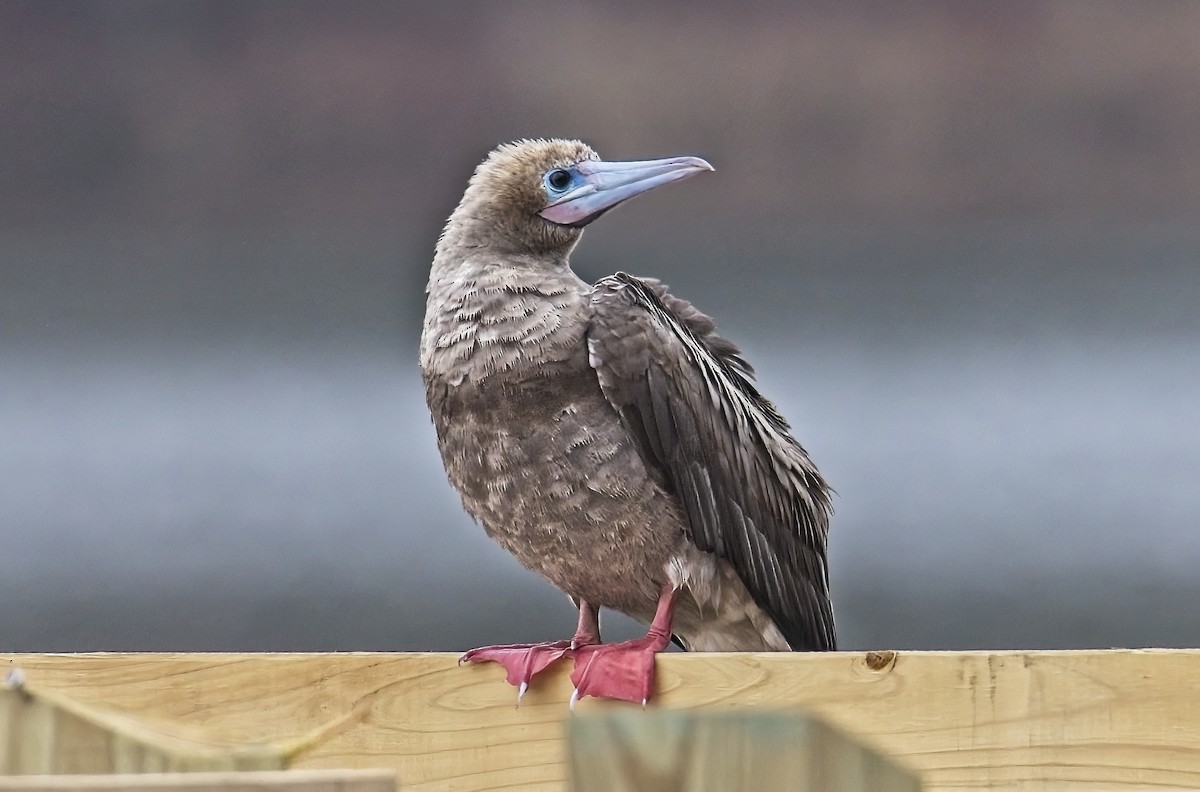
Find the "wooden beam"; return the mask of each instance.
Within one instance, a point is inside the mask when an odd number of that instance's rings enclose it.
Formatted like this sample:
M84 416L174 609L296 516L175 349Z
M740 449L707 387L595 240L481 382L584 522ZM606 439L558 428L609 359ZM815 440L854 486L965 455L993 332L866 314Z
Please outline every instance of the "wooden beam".
M76 775L0 777L0 792L396 792L395 772L383 770L290 770L286 771L209 772L126 775Z
M682 709L802 707L921 773L926 790L990 789L1029 792L1113 792L1154 786L1158 790L1200 788L1200 650L1116 650L1082 652L743 654L670 654L659 658L655 706ZM540 676L520 707L499 666L460 666L450 654L175 655L94 655L0 655L0 676L5 665L22 666L33 689L54 689L82 703L135 715L148 726L199 728L225 742L267 742L281 746L297 767L396 767L404 792L508 788L560 792L566 779L562 730L571 691L566 663ZM623 705L584 699L578 712L610 711Z
M824 723L801 713L763 712L750 710L713 712L656 709L643 712L613 712L588 714L567 720L568 789L572 792L774 792L920 792L918 776Z
M232 770L270 770L284 767L283 751L268 746L223 743L200 730L165 722L149 729L136 717L89 706L56 691L38 692L16 684L0 689L0 775L152 773Z

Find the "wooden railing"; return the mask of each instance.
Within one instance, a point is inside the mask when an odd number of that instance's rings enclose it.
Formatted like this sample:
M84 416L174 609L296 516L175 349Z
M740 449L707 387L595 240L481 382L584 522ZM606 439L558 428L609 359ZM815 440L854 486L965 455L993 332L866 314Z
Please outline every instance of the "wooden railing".
M648 767L695 774L712 750L696 751L696 744L735 746L755 725L729 716L775 718L805 712L888 760L887 765L912 770L929 790L1039 790L1065 792L1200 788L1200 650L1116 650L1074 652L888 652L812 654L670 654L659 657L657 691L647 714L668 718L654 726L638 719L640 707L584 699L573 716L566 707L571 691L566 665L540 676L521 705L495 665L460 667L450 654L178 654L0 655L0 673L20 667L29 691L84 718L94 715L193 755L249 757L262 765L298 768L394 768L401 790L562 790L578 757L576 740L586 740L591 757L623 756L619 768ZM763 735L793 729L797 756L810 747L805 773L840 749L801 734L806 720L775 721ZM21 725L0 710L0 772L14 772L13 737ZM686 714L725 716L725 727L677 719ZM588 713L620 717L589 726ZM591 787L575 789L625 789L615 780ZM888 777L903 789L903 769ZM564 724L573 723L569 752Z

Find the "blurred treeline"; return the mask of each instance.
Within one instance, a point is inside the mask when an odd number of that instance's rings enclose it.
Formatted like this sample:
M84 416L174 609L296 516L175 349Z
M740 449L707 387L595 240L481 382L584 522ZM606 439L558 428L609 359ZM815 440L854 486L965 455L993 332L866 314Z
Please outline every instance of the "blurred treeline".
M134 226L285 227L330 224L353 227L436 222L453 202L472 163L496 143L497 136L584 136L610 158L700 152L717 164L724 177L717 199L728 213L766 220L881 218L942 220L955 217L1186 216L1200 210L1200 4L1193 2L936 2L798 3L785 1L654 3L130 2L88 3L39 0L0 3L0 224L15 230L107 219Z

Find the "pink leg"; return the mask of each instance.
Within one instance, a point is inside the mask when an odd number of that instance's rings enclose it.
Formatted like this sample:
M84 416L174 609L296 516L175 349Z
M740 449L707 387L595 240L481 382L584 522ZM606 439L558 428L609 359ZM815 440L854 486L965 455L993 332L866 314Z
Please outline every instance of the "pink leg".
M572 709L577 700L588 695L626 700L646 704L653 691L655 655L667 648L670 642L672 621L676 592L668 583L662 590L654 618L646 637L615 644L583 646L574 653L575 665L571 678L576 688L571 700Z
M576 632L571 641L571 649L577 649L583 646L601 644L598 618L599 610L585 601L579 600L579 617Z
M497 645L473 649L461 656L459 662L496 662L503 666L507 673L507 681L518 688L518 703L524 695L532 678L555 662L579 647L600 642L597 609L583 601L579 602L579 619L576 632L571 640L531 644Z

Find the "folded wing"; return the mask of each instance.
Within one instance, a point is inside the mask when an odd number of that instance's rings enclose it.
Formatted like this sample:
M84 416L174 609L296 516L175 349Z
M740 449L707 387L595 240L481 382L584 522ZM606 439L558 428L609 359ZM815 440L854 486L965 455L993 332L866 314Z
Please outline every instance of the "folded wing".
M594 288L588 341L591 365L596 371L604 394L617 411L652 474L683 505L690 540L698 547L730 562L756 601L773 619L794 650L835 649L835 629L830 602L826 554L831 491L774 406L756 391L752 369L733 344L715 334L713 321L685 301L669 295L661 283L620 273L600 280Z

